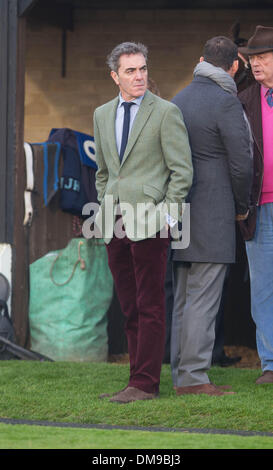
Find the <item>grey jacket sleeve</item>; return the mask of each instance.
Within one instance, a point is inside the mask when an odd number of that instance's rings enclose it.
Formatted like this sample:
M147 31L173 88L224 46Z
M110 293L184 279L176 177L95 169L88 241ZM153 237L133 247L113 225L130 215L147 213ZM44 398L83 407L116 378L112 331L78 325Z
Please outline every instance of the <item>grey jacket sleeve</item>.
M237 215L246 213L249 207L253 168L252 147L251 135L244 116L242 106L238 99L231 95L227 95L221 107L221 113L218 117L218 125L221 137L227 153L228 162Z

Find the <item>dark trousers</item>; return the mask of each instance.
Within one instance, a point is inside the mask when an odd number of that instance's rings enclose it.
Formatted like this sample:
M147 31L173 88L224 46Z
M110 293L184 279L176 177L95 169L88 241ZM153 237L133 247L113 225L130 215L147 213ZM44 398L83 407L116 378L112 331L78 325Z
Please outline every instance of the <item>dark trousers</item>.
M170 363L170 350L171 330L172 316L174 300L173 297L173 269L171 255L171 242L168 247L167 264L165 282L165 295L166 317L166 332L165 347L165 351L163 361L163 363L168 364Z
M159 389L160 375L165 346L165 295L164 286L167 258L167 250L169 243L169 237L161 238L158 233L155 238L150 238L134 242L125 237L121 239L114 237L107 246L109 266L113 276L116 290L122 310L125 316L125 331L127 338L130 363L130 376L128 385L138 388L148 393L157 393Z

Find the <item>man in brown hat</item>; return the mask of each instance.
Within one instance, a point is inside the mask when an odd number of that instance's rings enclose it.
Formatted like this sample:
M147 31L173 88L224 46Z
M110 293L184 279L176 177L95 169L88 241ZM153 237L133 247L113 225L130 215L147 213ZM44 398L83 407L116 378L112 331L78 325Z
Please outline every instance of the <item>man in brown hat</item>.
M256 384L273 383L273 147L272 143L273 127L273 27L257 26L254 34L249 40L246 47L238 48L241 53L248 56L255 81L252 85L242 92L239 96L251 125L254 141L254 164L253 181L251 197L251 204L247 220L239 222L242 233L246 241L246 248L249 264L251 288L251 304L252 316L256 325L256 335L257 347L263 373L257 380Z

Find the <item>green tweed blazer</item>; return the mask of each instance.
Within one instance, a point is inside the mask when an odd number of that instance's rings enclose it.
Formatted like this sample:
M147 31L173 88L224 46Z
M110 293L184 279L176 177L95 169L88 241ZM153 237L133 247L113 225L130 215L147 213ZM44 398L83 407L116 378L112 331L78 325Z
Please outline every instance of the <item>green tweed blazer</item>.
M94 115L94 134L96 150L96 160L98 167L96 175L96 185L100 207L95 222L106 243L111 241L114 231L117 203L121 209L123 222L127 237L132 240L136 241L151 237L163 228L166 223L166 213L181 221L181 206L184 201L191 186L193 172L191 154L187 132L181 112L177 106L153 94L147 90L142 101L131 130L123 158L121 164L117 150L115 134L115 123L116 111L119 101L118 97L96 109Z

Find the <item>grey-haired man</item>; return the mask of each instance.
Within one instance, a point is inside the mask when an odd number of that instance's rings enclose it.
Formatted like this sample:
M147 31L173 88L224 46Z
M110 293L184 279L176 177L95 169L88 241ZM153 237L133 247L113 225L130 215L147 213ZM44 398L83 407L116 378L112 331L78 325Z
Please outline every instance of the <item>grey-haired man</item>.
M251 204L249 216L246 220L239 223L246 242L246 246L250 275L251 297L251 313L256 326L257 349L261 361L262 375L257 379L256 384L273 383L273 176L273 149L272 145L273 123L273 27L257 26L253 35L249 40L247 46L239 49L243 54L248 56L255 81L252 85L238 95L249 119L254 139L254 167L253 182L251 192Z
M108 59L112 77L120 92L118 97L95 110L94 119L94 131L98 169L96 176L96 186L101 207L96 220L101 229L107 248L109 264L114 280L117 293L125 319L125 330L127 338L130 363L130 375L128 385L109 400L121 403L157 398L159 392L160 374L165 342L165 315L164 286L167 252L169 241L167 233L162 237L166 221L181 217L181 213L173 209L184 202L192 181L192 169L191 154L187 133L181 113L175 105L160 98L147 90L147 48L141 44L122 43L113 50ZM118 205L123 218L118 220L124 227L124 236L120 237L112 229L117 221L116 214L108 201L112 201L114 209ZM125 133L129 134L127 142Z

